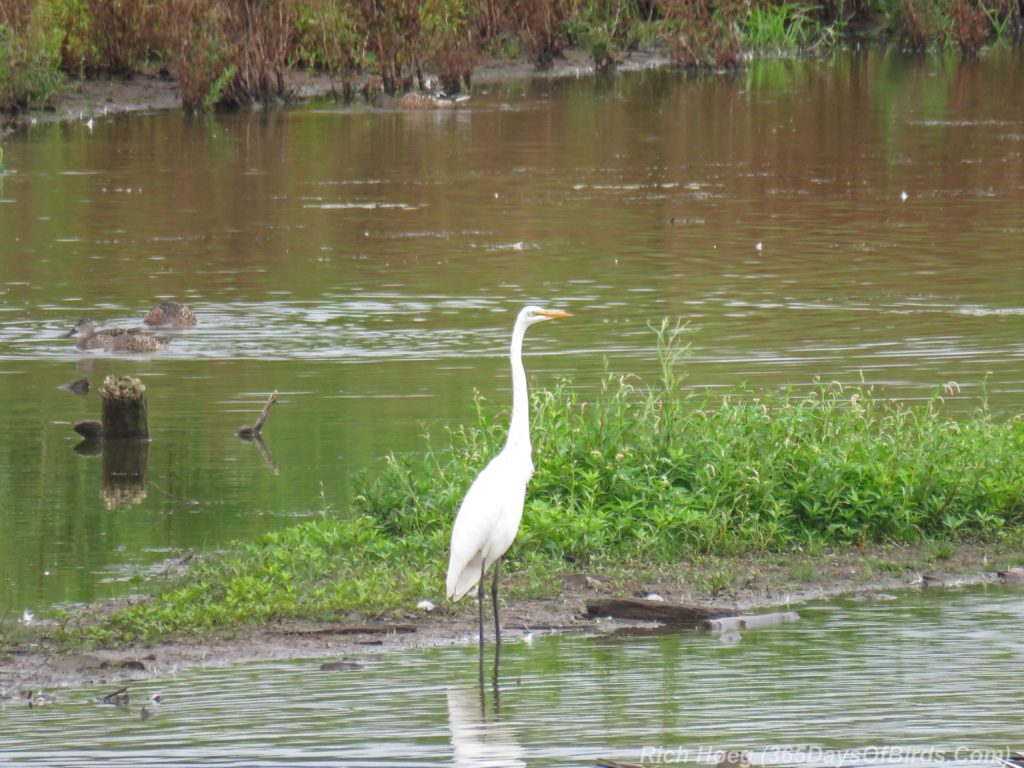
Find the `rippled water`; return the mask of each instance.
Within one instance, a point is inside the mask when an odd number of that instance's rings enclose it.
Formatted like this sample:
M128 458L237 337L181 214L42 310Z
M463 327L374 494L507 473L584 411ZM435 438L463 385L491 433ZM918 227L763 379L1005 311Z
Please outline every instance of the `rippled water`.
M569 309L574 319L533 331L526 347L528 369L538 385L569 374L581 391L596 391L605 370L656 376L652 324L667 316L687 318L697 330L685 372L694 388L807 388L816 378L874 385L882 396L925 400L951 380L960 386L946 397L955 413L976 407L984 390L1000 417L1024 408L1024 119L1020 53L1003 51L961 64L958 57L906 58L893 53L850 54L819 62L756 62L735 77L687 78L666 70L607 78L539 79L477 89L468 107L428 114L323 105L288 110L188 118L179 114L95 118L93 123L43 124L5 138L0 199L0 495L0 614L125 593L143 570L169 557L255 536L326 508L345 512L353 474L376 467L387 451L419 450L423 433L472 420L475 389L501 408L509 398L506 347L513 313L527 300ZM140 375L147 384L153 440L143 484L112 494L98 457L76 455L72 422L98 416L97 396L73 397L56 387L85 376L95 388L108 373ZM174 335L167 352L143 358L76 352L61 333L86 314L102 325L137 324L149 306L167 297L189 302L201 325ZM274 389L282 393L265 433L269 457L233 436Z
M321 672L321 660L263 663L184 672L170 679L131 684L133 703L127 711L92 703L115 686L57 693L57 705L43 709L8 703L0 716L0 756L6 764L115 765L160 764L170 765L521 766L592 766L598 756L635 761L661 753L675 763L712 763L715 750L746 749L755 765L892 765L996 768L995 754L1023 747L1024 721L1013 688L1024 660L1024 591L991 588L900 593L896 598L821 603L800 607L801 622L746 633L738 643L724 643L715 635L688 633L648 636L541 636L505 645L499 699L488 686L483 704L476 683L476 650L472 642L423 651L366 656L359 670ZM140 703L158 691L162 702L150 720L140 718ZM915 757L899 760L896 748Z

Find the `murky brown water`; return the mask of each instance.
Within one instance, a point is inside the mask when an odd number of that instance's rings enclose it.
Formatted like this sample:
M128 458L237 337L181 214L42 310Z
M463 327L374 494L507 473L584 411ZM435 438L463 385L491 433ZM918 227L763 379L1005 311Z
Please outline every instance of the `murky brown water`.
M467 108L433 113L384 112L326 104L287 111L188 118L175 114L94 119L94 124L40 125L6 138L0 196L0 447L0 615L125 592L145 567L188 548L210 548L346 504L352 473L371 467L389 450L416 450L424 430L469 420L476 387L502 406L509 395L504 351L513 313L527 300L568 308L575 319L534 333L527 343L528 369L541 385L568 374L583 391L595 387L603 368L654 376L652 321L680 315L699 328L686 374L694 387L803 387L817 378L873 384L887 397L928 398L949 380L961 384L954 408L971 409L986 385L992 407L1003 416L1024 408L1024 87L1020 53L996 52L961 66L955 57L909 59L893 54L844 55L825 62L758 62L736 77L684 78L668 70L596 79L536 80L478 90ZM152 440L146 478L119 507L104 486L100 458L75 454L71 422L98 415L96 394L78 399L56 386L85 375L95 388L108 373L140 375L149 387ZM77 352L59 334L85 314L104 324L135 323L163 297L188 301L202 318L198 328L177 334L168 352L140 359ZM265 433L273 463L232 433L253 418L271 390L282 392Z

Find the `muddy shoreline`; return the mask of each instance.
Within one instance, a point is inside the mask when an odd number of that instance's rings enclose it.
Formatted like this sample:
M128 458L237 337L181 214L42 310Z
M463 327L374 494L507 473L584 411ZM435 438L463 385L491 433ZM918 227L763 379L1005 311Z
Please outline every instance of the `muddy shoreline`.
M183 109L177 81L165 75L140 73L132 76L114 76L72 81L52 96L49 109L7 116L6 120L12 128L26 127L42 122L93 121L131 113L163 112ZM594 74L593 62L584 51L569 49L557 58L550 70L538 71L526 57L519 57L514 59L494 58L479 62L473 76L474 89L503 82L533 78L558 78ZM285 79L290 96L282 105L293 105L316 99L331 97L339 88L329 75L292 69L286 72ZM664 53L652 50L633 51L615 70L624 72L669 66L670 62ZM357 93L366 86L371 95L379 90L378 78L368 75L358 79L354 85ZM373 106L359 94L349 104L355 108Z
M802 603L832 598L885 599L890 591L906 589L944 589L983 584L1004 588L995 572L1021 559L1019 555L996 546L969 545L937 561L920 547L859 549L823 555L759 559L719 558L681 565L655 579L608 577L596 572L563 574L559 593L543 599L511 599L503 606L503 638L515 643L526 633L566 632L605 633L646 624L585 615L587 599L656 593L668 601L739 612L755 612L778 607L797 610ZM63 650L46 639L45 625L35 638L6 646L0 653L0 693L13 702L24 701L26 692L130 682L170 676L184 669L275 659L352 659L366 654L476 642L476 612L471 600L454 607L441 605L429 613L413 608L383 617L348 617L343 621L286 621L269 626L249 627L207 638L188 637L153 645L77 652ZM731 585L712 594L694 586L700 573L728 570L733 576ZM792 578L795 571L802 573L799 584ZM879 566L892 572L879 574Z

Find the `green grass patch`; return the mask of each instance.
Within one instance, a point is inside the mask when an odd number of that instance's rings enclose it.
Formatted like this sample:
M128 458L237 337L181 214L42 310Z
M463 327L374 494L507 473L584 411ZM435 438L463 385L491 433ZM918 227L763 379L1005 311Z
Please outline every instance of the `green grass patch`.
M596 397L582 396L566 381L531 393L535 467L520 534L507 559L520 595L552 594L560 573L586 568L614 570L632 562L655 568L702 556L801 551L879 543L922 543L1020 536L1024 521L1024 419L993 420L983 403L973 415L957 419L944 415L940 396L923 405L907 406L873 397L869 389L825 383L804 394L736 392L723 397L686 391L678 373L687 349L687 329L663 324L657 332L661 380L649 387L629 376L608 375ZM503 443L508 413L479 399L475 424L448 431L444 440L429 439L422 455L390 456L380 474L358 478L353 513L339 518L325 510L323 516L203 560L178 584L90 629L97 642L147 641L182 632L199 632L292 617L326 618L386 613L426 597L441 603L451 527L460 500L476 474ZM706 591L721 592L734 582L731 573L710 571L704 575ZM949 556L939 543L934 557Z
M815 48L831 48L836 46L842 37L845 20L839 17L826 24L821 19L821 9L816 6L797 3L782 2L777 4L766 3L749 5L739 19L738 24L743 47L754 52L772 52L783 54Z

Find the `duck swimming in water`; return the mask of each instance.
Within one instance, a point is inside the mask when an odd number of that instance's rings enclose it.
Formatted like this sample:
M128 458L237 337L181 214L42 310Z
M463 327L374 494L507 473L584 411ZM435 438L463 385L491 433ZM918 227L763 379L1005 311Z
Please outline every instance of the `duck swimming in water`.
M98 330L89 319L80 319L66 335L68 337L78 334L75 346L81 350L101 348L109 352L152 352L164 350L169 342L139 328L110 328Z
M195 326L198 322L195 313L186 305L172 301L162 303L150 309L144 320L145 324L158 326L167 325L178 327Z

